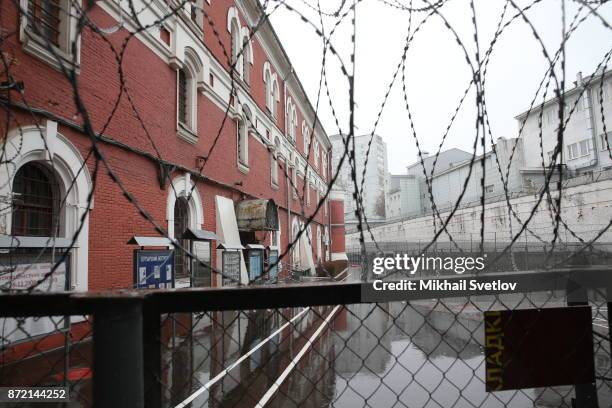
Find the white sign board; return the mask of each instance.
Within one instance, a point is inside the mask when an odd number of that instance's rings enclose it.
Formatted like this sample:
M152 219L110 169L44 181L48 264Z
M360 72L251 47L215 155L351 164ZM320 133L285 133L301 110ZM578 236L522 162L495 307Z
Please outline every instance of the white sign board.
M60 264L51 275L50 273L54 263L38 263L34 264L26 264L0 267L0 286L2 289L23 290L36 286L38 282L43 281L36 287L35 291L51 292L64 291L66 284L66 267L65 263ZM19 322L15 319L10 318L0 319L0 326L3 327L2 334L2 345L4 345L64 328L63 316L55 317L40 317L23 319Z

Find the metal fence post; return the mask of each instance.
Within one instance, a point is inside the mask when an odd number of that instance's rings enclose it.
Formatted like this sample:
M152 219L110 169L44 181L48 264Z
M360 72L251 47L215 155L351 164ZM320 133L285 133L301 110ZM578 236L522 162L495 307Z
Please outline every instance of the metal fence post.
M575 384L575 399L573 403L573 408L599 408L596 384L594 383L588 383L586 384ZM570 275L566 291L567 301L568 306L588 305L588 300L587 289L574 281Z
M93 379L93 407L119 407L144 408L143 369L142 332L143 325L142 310L142 300L131 298L115 298L111 298L100 303L94 313L93 334L93 366L94 370Z
M144 302L143 317L143 336L144 376L144 389L146 408L161 408L162 404L162 387L161 368L162 364L161 357L161 315L150 299Z

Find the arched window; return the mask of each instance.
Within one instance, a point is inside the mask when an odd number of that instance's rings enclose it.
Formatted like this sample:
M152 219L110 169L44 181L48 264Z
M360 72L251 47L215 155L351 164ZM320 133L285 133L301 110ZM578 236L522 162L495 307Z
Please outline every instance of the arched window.
M248 125L245 118L241 118L237 120L237 156L239 165L248 166Z
M295 141L296 136L297 120L297 114L296 109L291 97L288 96L286 104L286 113L287 133L289 140Z
M177 70L177 123L178 135L189 142L195 143L197 140L197 93L198 83L202 83L201 79L202 71L202 64L196 52L188 46L185 50L185 62L183 66Z
M292 180L293 185L292 189L293 193L293 199L297 199L298 198L298 194L297 175L298 171L299 161L296 154L296 156L294 159L293 178L293 182Z
M266 86L266 107L271 113L272 107L271 91L270 91L272 84L271 73L269 69L269 65L266 61L266 64L268 64L268 68L267 71L264 67L264 82Z
M319 147L319 143L317 139L315 139L314 142L314 158L315 166L318 170L319 166L319 160L320 156Z
M187 72L183 69L179 69L178 74L178 116L179 124L186 126L188 126L189 118L188 114L189 106L189 83L188 76Z
M304 154L308 154L310 146L311 139L310 138L310 130L307 125L305 121L303 121L302 124L302 132L304 148Z
M278 111L279 93L278 83L275 76L272 78L271 97L270 95L271 101L271 113L274 118L277 118Z
M177 239L190 227L189 212L189 205L187 199L182 196L176 199L174 210L174 235L183 249L189 250L189 241L187 240ZM177 248L174 253L175 269L175 278L184 278L189 276L189 258L182 249Z
M248 27L243 27L242 40L242 49L243 47L242 56L242 79L246 84L250 84L250 69L253 62L253 54L252 47L251 36L249 32Z
M58 185L52 172L42 163L33 161L27 163L20 168L15 175L13 185L12 236L30 236L53 237L58 236L60 221L60 194Z
M191 20L195 23L198 28L203 29L203 10L204 0L192 0L185 5L190 7L190 16Z
M294 219L292 229L292 240L291 244L293 244L292 261L292 265L299 265L300 261L300 244L297 238L300 228L299 222L296 217Z
M231 37L231 62L234 66L235 72L240 72L239 62L239 55L242 48L240 38L240 26L237 19L233 19L231 22L231 29L230 33Z
M324 149L322 152L322 164L321 162L322 168L322 175L324 180L328 179L327 178L327 154Z
M271 181L273 186L278 186L278 156L280 153L280 141L277 136L275 139L274 146L270 153L271 165Z

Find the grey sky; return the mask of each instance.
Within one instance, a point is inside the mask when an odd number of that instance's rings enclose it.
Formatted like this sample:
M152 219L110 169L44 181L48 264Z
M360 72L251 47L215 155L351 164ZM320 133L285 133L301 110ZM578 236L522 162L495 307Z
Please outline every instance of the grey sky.
M439 16L431 16L415 36L407 55L406 66L406 89L416 132L422 149L435 153L451 117L471 79L471 72L465 60L465 55ZM390 6L378 0L363 0L357 7L357 39L356 122L358 134L371 132L385 94L401 56L407 34L409 13ZM487 71L485 92L493 137L515 137L518 131L514 116L527 109L548 66L541 49L527 24L519 17L503 32L495 46ZM281 7L272 15L272 22L313 104L316 100L321 66L322 44L320 38L292 12ZM389 170L393 173L404 173L405 166L416 161L417 149L409 124L405 106L400 72L376 130L388 144ZM589 16L572 35L566 47L566 87L570 87L579 71L589 75L612 46L612 33L596 16ZM559 47L562 29L561 14L561 0L542 0L525 13L552 56ZM445 142L445 148L458 147L471 152L475 134L475 92L470 92ZM440 10L466 46L470 58L474 61L475 48L469 0L448 0ZM327 71L331 98L343 131L348 130L348 87L335 56L328 55ZM488 49L506 0L476 0L479 42L481 55ZM348 17L336 30L332 42L349 69L351 23ZM338 129L330 109L328 100L325 96L320 102L320 116L329 134L337 133ZM319 17L300 0L288 0L288 4L301 11L319 25ZM567 0L567 25L571 23L580 3ZM612 4L606 4L598 9L602 17L612 23ZM333 11L342 2L334 0L320 0L324 11ZM413 13L412 30L428 13ZM509 3L504 21L508 21L518 11ZM513 0L517 7L524 7L532 2ZM332 19L323 20L326 32L330 31ZM413 1L413 7L424 7L423 1ZM305 0L315 6L316 0ZM586 7L580 16L588 14ZM552 86L547 95L554 93Z

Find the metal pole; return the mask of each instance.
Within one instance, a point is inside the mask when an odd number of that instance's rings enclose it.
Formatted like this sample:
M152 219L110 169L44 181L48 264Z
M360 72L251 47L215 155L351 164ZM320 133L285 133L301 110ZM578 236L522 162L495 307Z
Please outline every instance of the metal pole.
M94 347L93 364L94 371L93 386L93 407L121 407L144 408L142 329L143 329L142 303L140 299L111 299L107 302L102 302L94 314L94 322L93 343Z
M161 408L162 404L161 351L161 317L158 310L149 302L145 302L143 316L143 341L144 371L143 376L144 388L144 392L147 408Z
M594 383L589 383L585 384L575 384L575 398L572 404L576 408L599 408L596 384ZM572 279L570 274L566 291L568 306L588 305L588 300L587 291L585 287L580 286L577 282Z

